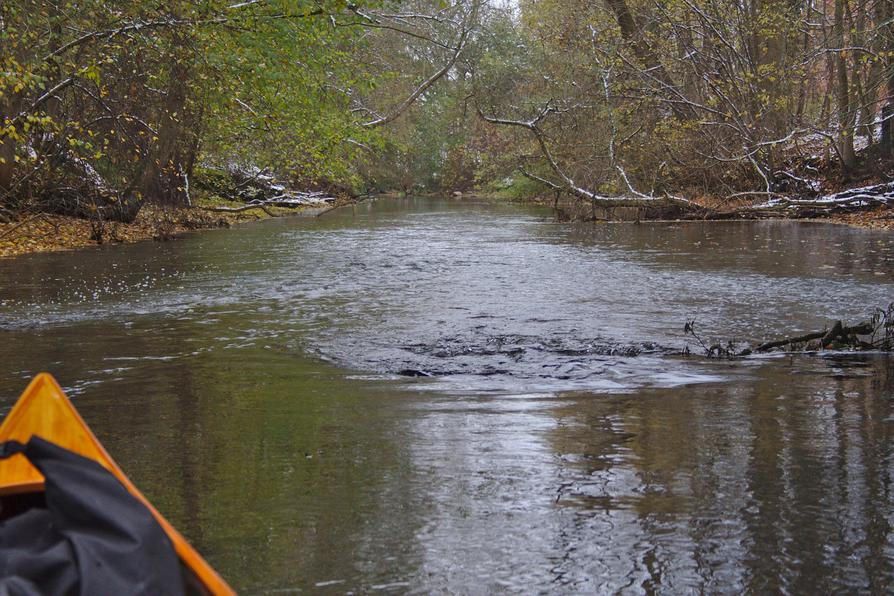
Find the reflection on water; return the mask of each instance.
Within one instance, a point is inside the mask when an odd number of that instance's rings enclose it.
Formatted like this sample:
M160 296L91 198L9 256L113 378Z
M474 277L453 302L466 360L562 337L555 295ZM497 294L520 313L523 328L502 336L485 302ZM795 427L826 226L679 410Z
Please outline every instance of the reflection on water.
M238 589L251 594L309 590L490 592L498 589L584 591L883 591L892 580L892 400L894 376L888 357L779 357L727 363L680 358L682 321L695 316L701 328L725 337L755 338L819 327L830 317L858 318L891 299L894 240L887 235L826 226L753 223L563 227L521 208L421 200L373 203L314 221L276 221L172 242L0 261L0 406L5 412L32 373L47 368L58 376L103 442L148 496ZM433 374L432 378L405 378L394 374L408 369Z

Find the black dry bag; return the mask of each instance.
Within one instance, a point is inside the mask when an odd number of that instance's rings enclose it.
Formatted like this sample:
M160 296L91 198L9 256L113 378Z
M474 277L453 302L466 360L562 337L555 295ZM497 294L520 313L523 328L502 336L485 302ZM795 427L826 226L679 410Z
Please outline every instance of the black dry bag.
M0 596L13 596L38 594L63 595L137 594L144 595L182 595L184 588L179 561L169 538L148 509L139 501L108 471L97 463L35 436L26 445L13 441L0 444L0 460L21 452L45 477L45 498L10 516L4 513L0 525Z

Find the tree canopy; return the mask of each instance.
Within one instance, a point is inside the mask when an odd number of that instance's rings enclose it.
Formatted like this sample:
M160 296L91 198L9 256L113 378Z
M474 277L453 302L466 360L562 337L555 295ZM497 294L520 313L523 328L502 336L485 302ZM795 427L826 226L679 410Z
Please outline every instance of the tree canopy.
M263 0L150 3L97 0L11 0L0 5L0 216L26 208L131 218L145 201L176 205L190 204L190 181L202 167L267 168L294 183L311 187L328 183L351 189L413 189L524 188L528 192L559 191L586 201L612 196L767 197L784 192L812 192L822 178L852 179L891 157L890 102L894 87L894 8L889 0L750 0L734 3L715 0L364 0Z

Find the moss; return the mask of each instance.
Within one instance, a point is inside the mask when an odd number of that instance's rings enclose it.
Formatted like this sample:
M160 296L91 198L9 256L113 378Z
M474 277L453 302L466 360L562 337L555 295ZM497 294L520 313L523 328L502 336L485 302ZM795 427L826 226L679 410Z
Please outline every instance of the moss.
M231 200L219 195L211 193L204 192L202 193L196 193L193 197L193 202L195 206L202 207L223 207L234 208L244 206L244 202Z
M230 174L222 169L212 168L205 166L196 166L193 171L192 182L197 191L204 191L210 195L227 196L235 196L237 191L235 182Z
M490 184L483 192L493 198L509 201L530 201L542 199L549 192L543 185L523 176L515 176L504 180Z

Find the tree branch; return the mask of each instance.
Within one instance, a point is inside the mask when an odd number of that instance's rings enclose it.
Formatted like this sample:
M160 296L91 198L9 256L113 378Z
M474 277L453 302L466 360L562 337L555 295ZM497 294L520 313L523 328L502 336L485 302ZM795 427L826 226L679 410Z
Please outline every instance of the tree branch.
M636 192L637 196L609 196L601 195L580 186L561 169L548 146L546 138L539 125L548 115L556 111L548 102L535 118L525 121L486 116L480 108L476 106L478 115L487 122L495 124L524 128L533 134L542 154L553 173L560 179L561 183L552 182L538 176L534 175L522 168L523 175L541 183L556 191L565 191L578 198L589 202L594 205L605 207L621 207L628 206L633 207L652 206L662 202L676 205L687 210L693 210L699 207L686 199L675 197L653 197Z
M479 5L479 0L475 0L471 11L464 21L458 40L450 57L443 67L430 76L399 104L385 115L360 124L365 128L375 128L389 123L396 119L413 104L416 100L439 80L448 73L455 64L466 47L470 35L473 28Z

